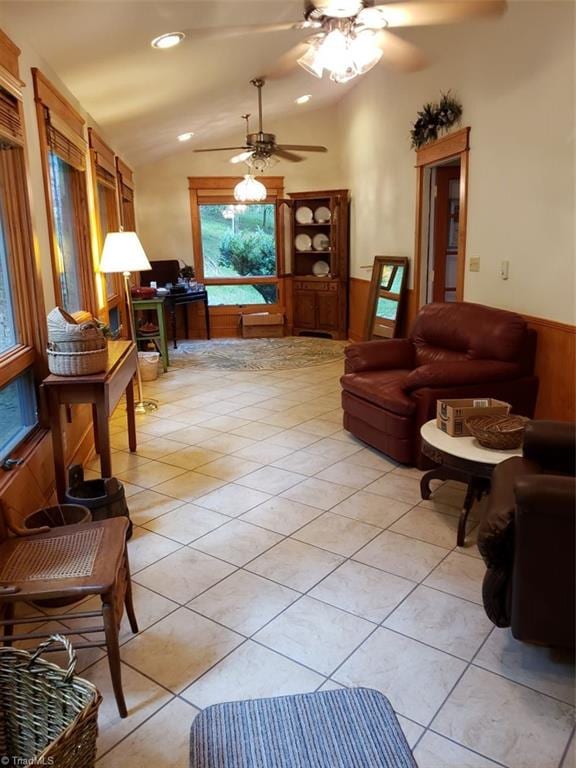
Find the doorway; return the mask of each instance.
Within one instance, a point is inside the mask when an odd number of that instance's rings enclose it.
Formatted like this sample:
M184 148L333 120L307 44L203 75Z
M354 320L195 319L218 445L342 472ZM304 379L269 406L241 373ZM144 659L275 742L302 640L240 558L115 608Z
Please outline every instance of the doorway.
M456 159L431 167L429 175L429 194L430 198L428 224L428 243L426 263L425 288L426 292L425 303L436 302L456 302L458 251L458 239L460 204L459 196L460 174L460 160Z
M450 302L463 301L465 268L469 143L470 128L465 128L424 146L416 152L417 190L414 283L415 301L411 303L413 315L424 304L432 302Z

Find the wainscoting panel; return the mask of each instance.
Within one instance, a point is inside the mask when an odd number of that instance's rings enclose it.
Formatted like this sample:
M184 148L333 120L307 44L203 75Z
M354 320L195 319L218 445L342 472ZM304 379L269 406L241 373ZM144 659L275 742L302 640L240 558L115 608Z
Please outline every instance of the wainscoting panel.
M524 315L530 327L538 332L538 341L536 363L536 372L540 379L540 388L536 411L536 418L566 421L576 419L576 394L575 387L576 355L576 327L550 320ZM349 337L351 341L360 341L363 337L370 281L352 277L350 281ZM414 291L409 290L405 307L408 326L417 311Z

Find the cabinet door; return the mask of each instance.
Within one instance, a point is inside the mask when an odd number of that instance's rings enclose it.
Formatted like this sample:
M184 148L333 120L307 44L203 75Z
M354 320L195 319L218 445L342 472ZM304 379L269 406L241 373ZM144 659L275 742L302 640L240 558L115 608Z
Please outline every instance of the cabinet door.
M334 292L319 292L317 295L317 328L325 330L337 330L339 325L338 320L338 293Z
M294 323L296 327L303 328L310 328L312 329L316 327L316 293L313 291L297 290L294 294Z

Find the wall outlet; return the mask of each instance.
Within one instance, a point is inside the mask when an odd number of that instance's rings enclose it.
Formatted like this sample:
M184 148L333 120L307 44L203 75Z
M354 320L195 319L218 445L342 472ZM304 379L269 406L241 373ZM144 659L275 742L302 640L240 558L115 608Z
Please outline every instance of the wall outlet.
M500 276L502 280L508 280L509 276L509 261L507 260L503 260L500 265Z
M469 261L469 271L472 272L479 272L480 270L480 257L471 257Z

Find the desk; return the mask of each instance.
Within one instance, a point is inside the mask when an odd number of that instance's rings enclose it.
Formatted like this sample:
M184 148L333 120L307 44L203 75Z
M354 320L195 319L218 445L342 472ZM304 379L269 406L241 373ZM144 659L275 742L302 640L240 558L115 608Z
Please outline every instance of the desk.
M127 422L130 452L136 451L136 430L134 404L133 377L136 372L137 359L136 346L132 341L110 341L108 345L108 364L105 372L84 376L59 376L51 374L42 382L47 394L54 453L57 493L60 500L64 497L67 482L64 443L60 409L62 405L90 403L92 407L93 422L96 450L100 455L101 477L112 477L112 471L108 420L123 393L126 393Z
M431 494L430 481L434 479L455 480L467 484L467 490L459 521L457 540L457 546L463 546L465 542L467 518L474 502L490 491L490 479L495 466L509 457L522 455L522 449L506 450L496 450L482 447L473 436L453 437L437 428L435 419L425 423L421 428L422 453L440 466L425 473L421 479L421 495L423 499L429 499Z
M176 306L185 305L185 336L187 339L189 334L187 304L194 303L200 301L204 303L204 309L206 333L207 339L210 339L210 322L207 291L205 289L201 291L189 291L179 294L172 294L165 297L165 304L168 309L170 316L172 336L174 349L177 349L176 330Z

